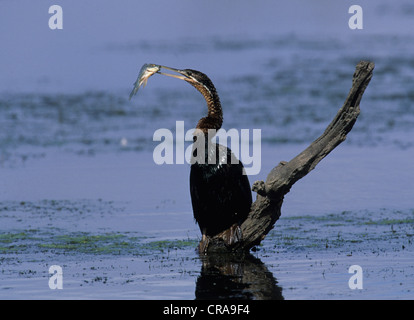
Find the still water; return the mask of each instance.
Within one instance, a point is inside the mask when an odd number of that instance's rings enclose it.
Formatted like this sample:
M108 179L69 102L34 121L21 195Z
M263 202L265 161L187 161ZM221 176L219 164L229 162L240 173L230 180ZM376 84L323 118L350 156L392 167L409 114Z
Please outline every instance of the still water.
M408 1L361 3L364 13L364 30L349 30L349 4L344 1L320 1L315 5L302 0L277 5L268 0L255 7L247 1L211 5L182 1L173 5L167 1L148 4L106 2L100 5L85 1L62 5L64 17L63 30L48 30L48 2L2 1L0 5L0 40L2 44L0 84L0 298L200 299L205 298L284 299L412 299L414 284L413 256L414 136L414 38L412 34L414 6ZM198 228L193 221L188 185L189 164L157 166L153 160L153 133L162 127L175 131L176 121L184 121L186 130L193 128L206 111L203 99L192 87L184 83L155 75L130 102L128 96L142 63L156 63L179 68L193 68L208 74L215 84L223 105L225 129L261 129L261 172L248 178L252 181L263 179L280 160L290 160L320 135L342 105L350 88L355 65L362 59L375 61L374 76L361 101L361 115L347 139L309 174L295 185L285 199L280 220L256 252L244 258L215 259L198 256L194 250L200 237ZM348 268L356 263L364 270L364 289L350 290ZM63 270L63 290L51 290L48 285L50 265L60 265Z

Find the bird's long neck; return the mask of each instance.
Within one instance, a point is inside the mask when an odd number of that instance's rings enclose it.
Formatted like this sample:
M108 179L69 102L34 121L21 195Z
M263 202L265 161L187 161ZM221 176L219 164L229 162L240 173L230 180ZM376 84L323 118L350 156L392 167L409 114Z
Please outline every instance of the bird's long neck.
M217 131L221 128L223 121L223 114L220 100L215 88L212 85L208 88L201 84L193 84L194 87L202 94L206 101L208 110L207 116L200 119L197 125L196 129L200 129L206 136L209 129L213 129Z

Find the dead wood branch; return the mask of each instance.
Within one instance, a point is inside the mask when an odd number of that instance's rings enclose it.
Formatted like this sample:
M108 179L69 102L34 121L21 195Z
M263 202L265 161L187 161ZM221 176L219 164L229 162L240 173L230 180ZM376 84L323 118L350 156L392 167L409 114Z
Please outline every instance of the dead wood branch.
M223 240L224 232L211 238L207 249L207 253L214 252L247 251L261 242L272 228L281 215L281 208L285 194L289 192L293 184L306 175L325 157L336 147L345 140L347 135L351 130L357 119L360 112L359 105L364 92L370 81L373 75L374 63L366 61L362 61L357 64L353 79L352 86L343 106L321 136L311 143L307 148L294 158L288 162L281 162L274 168L271 171L267 177L266 182L260 181L256 181L253 185L252 191L257 192L257 199L252 205L248 218L244 222L241 227L242 229L243 239L231 246L226 246Z

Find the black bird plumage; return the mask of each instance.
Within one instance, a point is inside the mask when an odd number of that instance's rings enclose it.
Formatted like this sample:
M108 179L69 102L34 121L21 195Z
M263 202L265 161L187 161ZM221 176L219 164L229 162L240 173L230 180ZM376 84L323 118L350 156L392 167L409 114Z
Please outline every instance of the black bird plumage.
M211 237L230 228L235 224L240 225L247 218L252 202L252 198L250 184L247 175L244 174L243 164L239 161L233 164L231 162L235 157L229 148L214 143L209 149L206 141L205 150L205 163L201 164L197 162L191 165L190 180L190 190L194 216L200 228L201 232L207 236ZM216 164L209 164L213 158L216 158ZM220 160L220 153L224 153L223 154Z

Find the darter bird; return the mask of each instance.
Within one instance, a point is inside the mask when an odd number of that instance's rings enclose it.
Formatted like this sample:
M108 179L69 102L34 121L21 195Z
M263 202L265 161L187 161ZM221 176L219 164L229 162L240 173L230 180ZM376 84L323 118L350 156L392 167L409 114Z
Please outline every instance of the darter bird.
M156 73L186 81L198 90L203 96L207 104L207 116L202 118L198 121L194 135L193 154L190 176L190 190L194 217L200 228L202 236L199 247L200 253L207 253L209 238L223 232L226 245L230 245L241 240L242 235L240 226L247 217L252 203L252 197L250 184L242 163L238 160L229 148L210 141L221 127L223 122L223 113L220 100L212 81L203 73L195 70L187 69L182 70L158 65L144 65L133 90L131 96L136 93L140 85L145 83L150 76ZM161 68L174 72L174 74L161 72Z

